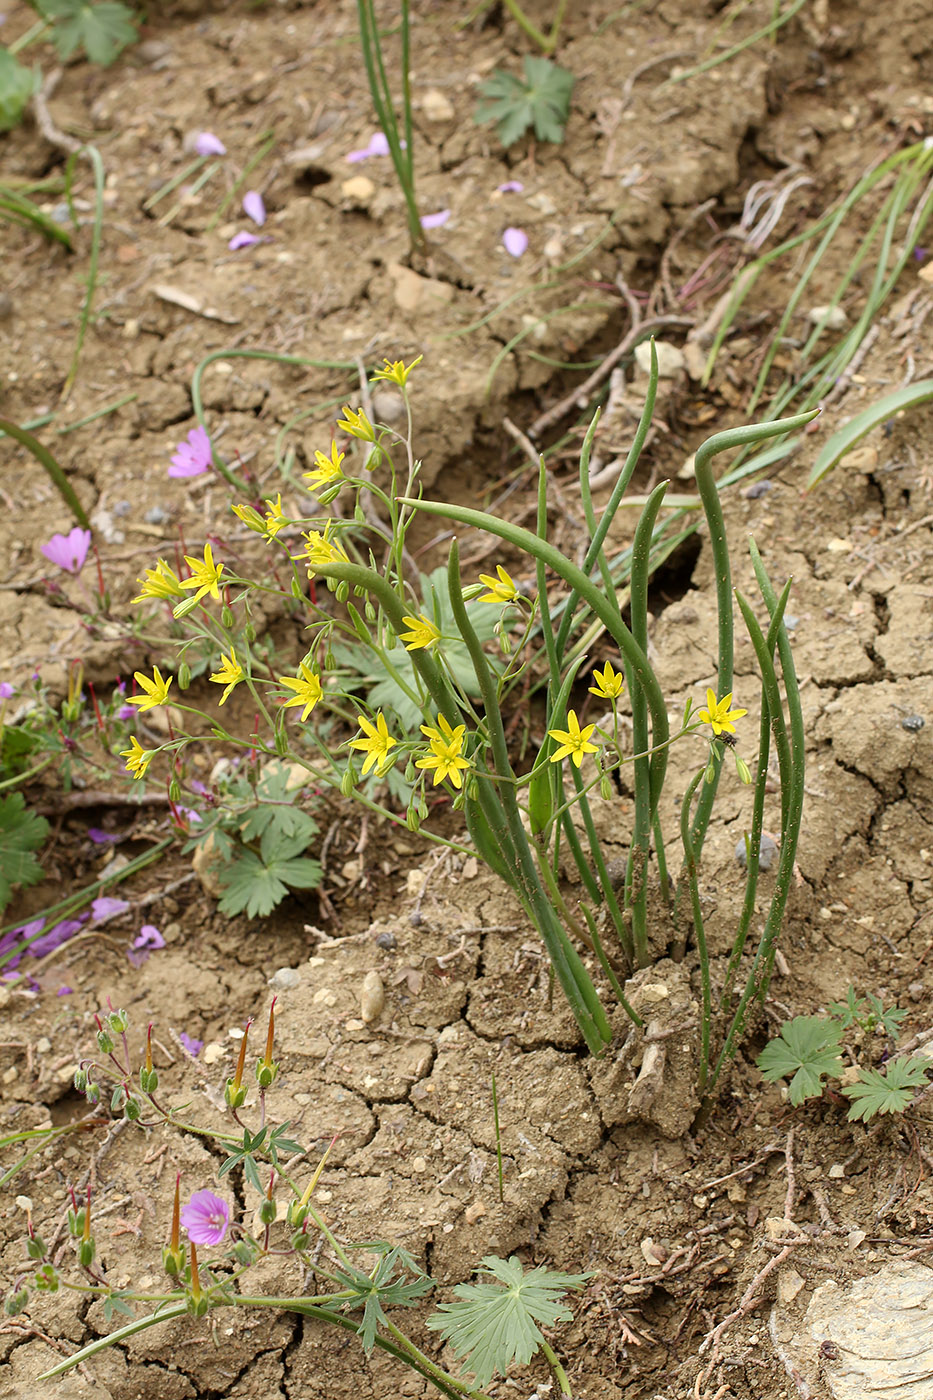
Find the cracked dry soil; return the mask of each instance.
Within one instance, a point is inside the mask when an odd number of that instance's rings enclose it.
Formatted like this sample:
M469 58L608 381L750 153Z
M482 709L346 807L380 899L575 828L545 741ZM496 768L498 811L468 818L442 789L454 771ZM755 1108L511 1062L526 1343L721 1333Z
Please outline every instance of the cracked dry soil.
M684 1031L667 1041L658 1084L632 1096L639 1065L623 1027L605 1063L589 1062L564 1005L550 1000L543 950L510 900L474 862L428 855L416 837L371 826L337 807L327 883L336 917L326 924L312 895L260 923L224 919L191 881L149 906L168 943L137 971L108 940L65 949L34 990L14 987L2 1010L0 1092L5 1133L78 1115L70 1078L106 997L131 1010L134 1048L154 1019L162 1079L209 1118L237 1047L229 1034L278 995L281 1072L270 1107L314 1153L338 1133L318 1198L341 1237L397 1241L422 1259L444 1292L489 1252L598 1273L558 1338L578 1400L795 1400L801 1392L769 1345L768 1316L780 1271L746 1292L778 1250L773 1221L791 1217L801 1304L819 1282L867 1277L890 1259L926 1260L933 1241L930 1128L923 1106L907 1120L850 1125L831 1096L793 1112L753 1066L754 1054L787 1016L816 1012L852 984L908 1009L907 1037L930 1030L933 602L930 407L890 424L807 498L800 493L819 443L876 395L932 371L928 287L916 268L906 273L868 354L811 439L756 492L733 490L724 501L738 587L753 591L741 540L753 533L773 579L795 578L789 606L808 737L807 808L781 962L764 1012L703 1131L691 1133L692 959L647 970L640 991L666 986ZM95 133L108 173L102 289L66 422L77 422L129 388L136 398L55 444L93 518L116 613L125 612L142 560L202 542L226 512L217 481L168 482L167 453L192 424L190 373L205 354L262 347L335 360L426 355L417 390L416 443L437 496L473 500L484 492L517 522L533 507L530 473L501 501L496 483L512 468L502 415L525 427L573 384L548 362L603 355L628 327L614 279L648 293L659 274L685 284L711 246L691 214L708 199L719 228L735 224L750 182L796 164L814 179L789 207L782 235L816 216L873 160L930 129L933 20L921 0L807 6L773 50L756 47L699 80L663 89L671 65L701 56L716 37L717 7L674 0L632 8L586 1L568 19L560 59L579 76L566 144L504 153L470 122L476 78L521 51L507 23L452 30L450 5L415 4L417 159L421 207L453 209L426 265L408 266L399 194L385 167L363 166L369 186L346 191L345 151L364 145L373 127L362 73L347 58L355 7L334 1L270 6L181 4L152 7L144 45L107 71L69 66L50 104L57 126ZM217 1314L203 1324L152 1329L49 1388L34 1378L62 1353L108 1329L99 1310L61 1292L0 1328L0 1397L120 1400L377 1400L424 1391L391 1360L289 1315ZM94 1180L100 1256L115 1283L155 1288L176 1169L192 1187L208 1184L217 1163L196 1138L119 1128L67 1137L3 1188L3 1275L20 1270L24 1220L14 1193L32 1197L37 1229L59 1243L67 1183ZM75 654L97 684L155 659L104 633L86 639L70 600L48 593L38 544L71 522L25 458L3 449L0 617L5 676L21 681L36 666L59 689ZM57 404L82 291L73 261L8 229L11 309L0 344L4 412L23 422ZM355 398L352 371L221 357L204 374L204 401L215 440L271 485L276 437L298 408ZM713 682L716 639L711 563L702 533L654 581L651 653L673 712ZM774 273L703 393L685 380L672 386L644 462L652 477L675 476L705 434L738 420L761 338L789 291ZM748 796L725 782L704 859L704 895L714 955L722 956L743 893L734 855ZM236 206L211 224L234 175L274 126L277 146L260 172L273 242L234 258L226 252ZM207 126L224 136L232 162L169 219L145 202L184 163L184 134ZM86 825L115 817L74 807L58 813L53 876L64 890L97 871ZM60 169L64 155L28 125L3 138L6 172L29 178ZM553 521L556 542L575 550L572 454L553 459L567 511ZM164 828L159 807L115 813L134 852ZM300 467L331 432L329 407L289 431ZM738 641L735 691L756 729L753 653ZM624 856L631 796L623 790L598 816ZM530 232L531 255L515 263L500 252L501 228L518 222ZM173 885L188 869L178 858L134 883L132 897ZM380 1018L361 1019L361 985L375 971L387 991ZM499 1202L490 1085L496 1072L504 1154L504 1199ZM596 439L603 462L626 447L631 413ZM696 756L674 749L669 792L678 798ZM270 1259L257 1274L256 1289L293 1286ZM249 1221L258 1203L235 1177L229 1200ZM203 315L164 299L165 286L197 299ZM207 1041L197 1061L181 1049L179 1030ZM547 1378L538 1365L514 1382L524 1395ZM443 562L445 543L424 535L425 561ZM226 528L225 547L248 559L249 541ZM526 187L514 205L496 187L514 177ZM287 624L271 613L264 621L287 648ZM714 1345L702 1346L718 1323L739 1312ZM26 27L26 7L13 4L7 24ZM673 310L702 319L703 300Z

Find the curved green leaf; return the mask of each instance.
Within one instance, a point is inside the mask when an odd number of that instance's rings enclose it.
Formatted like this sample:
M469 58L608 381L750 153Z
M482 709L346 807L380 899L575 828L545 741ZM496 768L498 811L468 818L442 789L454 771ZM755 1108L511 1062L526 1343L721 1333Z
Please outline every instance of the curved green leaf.
M858 414L830 437L823 447L812 469L806 485L807 491L813 487L871 431L897 414L933 399L933 380L927 379L907 386L883 397Z

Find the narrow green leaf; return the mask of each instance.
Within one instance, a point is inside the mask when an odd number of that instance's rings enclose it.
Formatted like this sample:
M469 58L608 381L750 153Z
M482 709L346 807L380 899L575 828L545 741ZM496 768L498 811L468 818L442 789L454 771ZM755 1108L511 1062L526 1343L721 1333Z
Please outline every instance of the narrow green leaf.
M830 437L821 450L808 478L806 490L812 488L871 431L896 415L933 399L933 380L927 379L907 386L883 397L858 414Z

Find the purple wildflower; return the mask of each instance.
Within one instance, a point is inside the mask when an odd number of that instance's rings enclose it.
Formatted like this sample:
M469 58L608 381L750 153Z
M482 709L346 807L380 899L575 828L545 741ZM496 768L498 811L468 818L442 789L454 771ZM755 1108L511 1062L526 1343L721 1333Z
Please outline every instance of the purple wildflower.
M262 195L257 191L250 190L245 194L242 203L243 210L250 219L261 227L266 222L266 211Z
M116 715L119 720L125 721L136 717L136 709L131 705L127 704L119 707Z
M183 1207L180 1213L180 1219L188 1234L190 1241L200 1245L217 1245L224 1239L229 1223L229 1209L226 1202L207 1189L193 1194L188 1204Z
M173 478L187 478L200 475L207 471L212 463L212 451L209 437L205 429L200 425L190 431L186 440L178 445L167 474Z
M522 182L517 180L510 180L499 185L497 189L499 193L508 193L512 192L519 193L523 191L524 187Z
M346 157L347 163L357 163L373 157L390 155L389 141L383 132L377 131L372 137L367 147L351 151ZM407 143L401 142L403 149Z
M442 226L447 223L451 215L451 209L444 209L433 214L422 216L420 220L421 225L424 229L429 230Z
M0 682L0 699L8 699L12 697L14 693L13 686L8 682Z
M141 928L139 934L133 943L133 948L147 948L160 949L165 947L165 941L160 932L154 925L144 924Z
M127 911L130 906L128 901L113 897L103 896L93 900L91 907L91 917L95 923L102 923Z
M102 829L92 827L87 830L87 836L95 845L101 845L118 842L123 839L123 833L110 833Z
M204 1041L189 1036L185 1031L180 1031L178 1038L184 1048L192 1057L196 1057L200 1052L204 1045Z
M505 249L513 258L520 258L528 248L528 237L524 230L516 227L509 227L504 230L502 237L502 242Z
M916 261L924 261L929 255L929 250L919 246L915 246L913 250L913 255Z
M232 251L236 251L242 248L253 246L263 241L259 236L250 232L243 230L234 235L230 240L228 244L228 249Z
M78 574L83 566L91 543L91 531L74 527L67 536L55 533L48 542L41 547L41 553L52 563L69 573Z
M194 144L196 153L201 156L222 156L227 153L226 148L217 136L208 131L200 131L197 136Z
M63 985L58 990L56 994L59 998L73 993L73 989L69 986Z
M203 796L207 796L209 792L209 788L202 782L194 777L189 780L189 785L192 791L198 795Z
M42 957L56 950L76 934L81 928L88 916L85 914L76 919L68 919L60 922L30 945L29 951L33 956Z

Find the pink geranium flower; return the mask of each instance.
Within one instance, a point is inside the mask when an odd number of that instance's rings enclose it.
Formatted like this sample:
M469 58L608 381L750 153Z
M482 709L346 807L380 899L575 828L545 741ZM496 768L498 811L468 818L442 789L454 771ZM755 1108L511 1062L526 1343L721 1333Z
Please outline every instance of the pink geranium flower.
M55 533L48 542L41 547L41 553L52 563L69 573L78 574L83 566L87 556L91 541L91 531L75 526L67 536Z
M200 475L207 471L212 464L212 451L209 437L205 429L200 425L190 431L186 440L178 445L167 474L174 478L187 478Z
M229 1223L229 1208L224 1200L207 1189L193 1194L190 1201L180 1212L180 1220L187 1232L190 1240L199 1245L217 1245L224 1239Z

